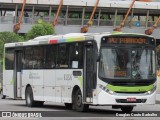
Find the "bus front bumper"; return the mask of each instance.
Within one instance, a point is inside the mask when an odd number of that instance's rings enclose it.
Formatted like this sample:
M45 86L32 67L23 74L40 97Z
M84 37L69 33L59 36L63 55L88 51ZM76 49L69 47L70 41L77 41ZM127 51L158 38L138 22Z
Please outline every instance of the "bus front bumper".
M156 98L156 94L155 90L152 94L145 95L147 94L134 94L122 93L110 94L102 90L96 95L98 96L93 97L93 104L104 105L138 105L151 104L155 104Z

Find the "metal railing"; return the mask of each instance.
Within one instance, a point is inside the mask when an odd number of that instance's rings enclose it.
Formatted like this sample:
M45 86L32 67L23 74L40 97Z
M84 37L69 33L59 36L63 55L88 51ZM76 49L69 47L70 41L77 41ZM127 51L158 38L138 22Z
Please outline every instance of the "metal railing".
M99 24L99 26L113 26L114 25L114 21L112 20L110 20L100 19Z
M82 23L82 19L78 18L58 18L57 24L60 25L86 25L88 21L88 19L84 19ZM32 17L34 18L30 17L23 17L23 23L21 24L32 24L39 23L37 22L41 19L46 22L52 23L54 19L54 17L50 17L46 16L45 17L37 16ZM97 20L99 19L93 19L92 22L92 26L114 26L114 20L109 20L103 19ZM146 25L146 21L126 21L124 25L126 27L145 27ZM13 16L0 16L0 24L14 24L18 21L15 22L15 17ZM148 21L148 27L152 27L152 26L154 23L154 21ZM117 20L116 22L116 26L117 26L122 22ZM159 28L160 24L158 24L158 26Z
M67 24L70 25L82 25L82 19L74 18L68 18L67 20Z
M9 23L13 24L14 22L14 16L0 16L0 23L6 24L4 23L11 24Z

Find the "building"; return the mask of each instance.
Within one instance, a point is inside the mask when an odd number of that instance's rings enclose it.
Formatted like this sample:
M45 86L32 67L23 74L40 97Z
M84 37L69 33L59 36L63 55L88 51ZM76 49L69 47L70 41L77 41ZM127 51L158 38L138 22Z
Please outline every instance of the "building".
M82 27L87 23L92 12L95 4L97 0L82 0L78 1L74 0L63 0L63 4L58 20L56 27L55 25L55 30L57 34L61 34L79 32ZM93 23L91 27L89 28L89 32L108 32L113 31L113 29L119 26L125 15L132 1L133 0L100 0L98 7L94 16ZM121 31L125 32L144 33L146 29L151 28L154 23L157 19L160 14L160 2L156 2L156 0L152 2L142 2L136 1L125 23L124 27ZM52 23L55 17L60 1L61 0L27 0L25 7L25 14L27 13L28 15L24 15L20 30L17 32L22 34L28 32L31 28L33 24L37 23L40 18L44 21ZM0 32L5 31L13 31L13 26L18 20L22 6L23 0L0 0ZM158 39L160 38L160 23L157 28L152 35Z

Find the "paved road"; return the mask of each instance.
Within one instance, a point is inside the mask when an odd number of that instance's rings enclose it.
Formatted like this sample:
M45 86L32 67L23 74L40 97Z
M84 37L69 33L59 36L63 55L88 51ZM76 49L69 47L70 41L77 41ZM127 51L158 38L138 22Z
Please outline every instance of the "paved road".
M13 111L17 111L22 115L26 114L31 113L37 113L37 115L40 115L45 116L43 115L49 116L51 115L55 117L49 117L43 118L45 117L39 118L35 118L33 119L47 120L45 119L50 120L54 119L57 120L65 120L63 119L70 120L80 120L78 119L87 120L104 120L125 120L123 119L130 120L140 120L138 119L145 120L160 120L160 117L121 117L116 117L119 116L126 115L126 116L130 115L130 116L134 115L141 116L145 114L146 116L148 113L149 110L150 111L149 114L150 116L153 115L159 114L160 116L160 104L152 105L138 106L134 108L134 112L131 114L125 114L120 111L122 110L114 110L109 106L91 106L88 112L87 113L83 113L77 112L70 110L66 110L64 104L57 104L49 102L46 102L43 107L38 107L30 108L25 106L25 101L23 100L13 100L8 98L4 100L0 99L0 111L2 111L2 112L7 111L12 111L12 113L14 113ZM0 120L8 120L9 118L4 118L1 117ZM14 120L21 119L23 118L10 118L10 119ZM17 115L18 114L13 114L15 115ZM1 115L2 113L0 112L0 113ZM146 112L141 112L144 111ZM27 119L29 118L24 118ZM27 110L27 113L26 112ZM46 112L43 112L44 111ZM155 112L156 111L158 112Z

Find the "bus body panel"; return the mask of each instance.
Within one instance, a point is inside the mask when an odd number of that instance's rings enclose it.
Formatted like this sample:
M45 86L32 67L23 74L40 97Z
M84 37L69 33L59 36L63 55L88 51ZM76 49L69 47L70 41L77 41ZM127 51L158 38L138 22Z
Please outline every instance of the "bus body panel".
M83 76L83 70L81 69L76 69L58 70L60 69L55 70L49 69L51 70L23 70L22 79L22 87L23 85L22 94L22 99L25 99L25 93L26 87L28 84L31 85L34 97L34 100L41 101L49 101L56 102L71 103L72 101L72 92L75 85L79 86L82 92ZM79 71L81 72L81 76L75 76L73 75L73 71Z
M56 99L57 99L56 102L64 102L71 103L72 99L72 91L74 86L77 85L79 86L82 91L82 83L83 79L82 79L83 74L82 70L78 69L66 69L62 70L64 69L60 70L62 69L57 69L56 72L56 89L57 87L56 94L57 92ZM81 71L82 76L81 74L81 76L74 76L73 73L75 71ZM62 99L60 101L60 94L61 94ZM61 91L61 93L59 93L58 92L60 89Z
M30 75L30 70L22 70L21 74L22 72L22 99L25 99L25 93L27 85L30 85L32 87L33 83L33 82L29 75ZM34 88L32 88L32 89L33 89Z
M32 80L33 81L32 86L34 97L35 100L38 100L43 101L43 94L44 90L43 92L44 88L43 81L44 81L43 74L43 70L31 70L29 74L29 75Z
M44 78L43 79L44 83L43 81L44 85L44 101L50 101L55 102L56 98L55 100L56 90L56 86L55 88L56 84L56 79L55 81L56 77L56 73L55 70L44 70L43 72L44 76L43 74Z
M3 75L3 95L10 96L8 97L14 98L14 91L13 93L14 89L13 87L14 83L13 74L13 70L4 70Z
M160 100L160 77L158 73L157 78L157 90L156 99L159 100Z

